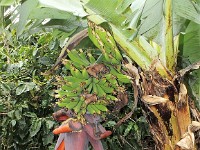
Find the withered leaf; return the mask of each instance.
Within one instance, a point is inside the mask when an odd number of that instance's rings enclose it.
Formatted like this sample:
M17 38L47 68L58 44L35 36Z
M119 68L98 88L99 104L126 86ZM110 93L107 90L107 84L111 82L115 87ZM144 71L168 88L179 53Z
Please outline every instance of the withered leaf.
M86 68L88 73L92 76L95 77L97 77L99 73L101 73L102 71L102 73L107 71L107 69L105 65L103 64L95 64L93 65L92 65Z
M125 106L128 104L128 96L126 92L119 92L117 96L117 99L120 101L116 102L115 108L114 106L114 111L119 111Z
M84 94L83 97L84 95L86 105L90 104L90 103L98 101L97 100L97 96L94 94Z
M142 101L147 104L152 105L160 104L163 103L167 103L165 102L169 101L169 99L157 96L153 95L145 95L143 96L142 97Z

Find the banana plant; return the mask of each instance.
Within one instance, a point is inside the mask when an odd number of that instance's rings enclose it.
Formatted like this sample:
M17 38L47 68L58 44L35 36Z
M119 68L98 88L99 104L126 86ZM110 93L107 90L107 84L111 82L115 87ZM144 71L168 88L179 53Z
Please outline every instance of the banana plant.
M193 137L194 133L193 127L199 125L199 122L192 122L191 116L192 115L194 119L199 117L194 114L198 114L198 110L190 107L188 91L184 82L183 81L185 73L199 68L199 63L197 58L195 61L196 63L183 70L177 70L177 58L180 50L182 51L179 46L181 41L180 34L187 21L194 22L199 26L200 22L199 17L199 2L186 0L180 2L179 0L171 1L158 0L138 1L140 0L130 1L123 0L119 1L113 0L108 1L104 0L86 0L81 2L87 13L88 25L89 26L88 33L90 38L95 45L101 50L103 58L112 61L118 58L108 55L115 52L115 44L113 48L113 41L106 38L112 36L118 47L122 55L129 59L129 65L128 65L122 61L122 66L126 67L130 74L137 74L132 76L132 82L135 83L134 93L140 93L135 96L135 100L140 99L143 103L144 114L149 122L150 129L157 144L157 149L195 149L194 139L188 137ZM141 69L141 71L135 73L133 64L137 64ZM100 33L103 31L107 31L111 35ZM190 114L190 110L192 110L192 114Z
M143 102L143 109L149 123L151 131L157 144L158 149L195 149L195 145L189 141L193 141L194 144L194 139L186 140L189 136L193 136L194 132L191 128L191 126L195 126L191 119L189 99L186 86L182 80L185 72L179 71L176 70L179 47L180 26L176 22L176 18L182 18L189 19L199 24L200 22L198 15L200 13L193 9L196 8L200 8L198 3L188 1L184 1L188 6L184 5L177 1L164 1L160 0L156 1L133 1L132 3L127 1L118 1L112 0L108 2L103 0L99 1L91 0L84 5L84 6L89 15L87 19L91 21L95 24L100 25L104 23L107 23L115 40L120 47L121 51L125 53L130 59L142 68L142 70L139 75L142 80L138 83L141 90L137 91L142 95L138 98ZM180 14L180 10L182 10L191 7L191 12L187 15ZM199 68L199 62L189 67L190 69ZM133 12L133 18L131 21L126 15ZM149 17L151 15L156 15L153 17ZM185 20L183 19L182 25ZM161 14L155 14L159 12Z
M88 24L88 34L91 40L101 52L101 55L96 55L97 52L91 53L74 50L68 52L68 60L64 61L66 69L70 71L70 75L62 79L68 87L62 85L60 90L56 91L61 100L57 103L75 111L79 120L87 111L93 114L106 114L107 109L106 105L113 104L113 100L118 99L116 95L121 92L118 87L123 87L125 82L120 83L120 78L124 79L132 83L135 95L134 94L135 101L140 100L142 103L142 109L148 121L150 128L158 149L195 149L194 140L194 133L199 127L199 111L192 105L193 101L188 95L189 90L184 81L184 75L192 70L199 68L199 59L198 55L199 43L199 28L200 20L199 16L200 4L198 0L191 1L187 0L180 1L176 0L172 1L156 0L84 0L73 3L58 1L55 3L52 1L39 0L42 6L69 12L74 15L83 17L84 23L86 17ZM189 56L190 61L194 63L182 70L178 70L178 55L183 56ZM199 100L199 81L192 86L192 80L189 80L189 84L193 90L193 94ZM105 90L108 86L101 88L101 82L109 83L111 78L116 80L111 83L111 87L118 90L111 90L113 92L107 93L109 90ZM66 5L70 4L70 8L62 7L61 2ZM99 70L96 68L100 68L104 71L95 72L90 70ZM101 105L100 109L95 109L96 105ZM75 78L77 83L72 84ZM87 94L91 94L90 100ZM106 96L113 96L110 99ZM196 42L191 44L189 41ZM36 16L32 15L33 19ZM21 28L19 33L23 30ZM32 3L28 0L29 4Z

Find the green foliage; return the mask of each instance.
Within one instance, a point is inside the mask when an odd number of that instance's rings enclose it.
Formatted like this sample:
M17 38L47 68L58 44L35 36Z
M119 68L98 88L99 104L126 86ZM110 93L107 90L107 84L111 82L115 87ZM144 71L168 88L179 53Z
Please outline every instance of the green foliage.
M52 66L51 62L54 62L58 53L58 45L57 40L53 38L51 33L39 33L23 39L16 39L16 35L7 31L1 35L2 41L1 40L0 57L1 68L0 79L0 116L1 120L0 125L0 149L4 150L5 149L53 149L54 135L50 132L56 123L52 119L51 115L54 107L53 104L54 98L51 96L53 87L51 79L46 79L40 74Z
M54 138L51 132L52 128L55 124L50 117L53 111L54 100L52 90L56 88L52 85L53 78L41 76L41 73L47 70L51 67L57 56L59 45L63 46L67 38L71 35L87 27L85 16L88 14L87 18L97 24L106 25L113 37L107 36L115 48L120 48L124 52L143 69L147 70L152 66L152 62L159 57L160 61L165 63L162 50L160 46L163 40L163 9L163 1L151 0L146 1L136 0L83 0L84 5L78 1L72 1L68 0L64 1L44 0L1 0L0 5L0 24L2 28L0 28L0 113L1 120L0 127L0 149L53 149ZM79 59L73 60L72 56L68 55L68 61L70 65L65 65L66 68L62 68L63 72L57 71L56 73L64 77L64 81L70 83L74 80L78 82L73 87L62 85L62 89L59 94L65 96L72 89L80 87L80 83L91 78L92 83L82 89L81 92L95 93L100 97L106 94L99 94L101 90L97 89L98 82L103 76L95 78L88 74L85 68L93 64L101 62L106 63L111 58L116 58L105 55L109 53L115 56L115 54L108 52L110 47L106 40L102 41L106 36L107 29L89 26L95 31L94 34L89 29L89 36L92 41L102 52L104 56L100 56L100 52L94 51L86 43L84 47L88 52L80 52ZM104 124L107 128L114 131L113 135L104 141L105 149L150 149L151 145L144 140L151 141L145 120L139 107L136 110L133 116L119 127L115 127L117 121L130 111L131 105L131 101L130 104L117 114L108 114L108 119ZM173 28L174 36L178 35L182 30L184 33L184 27L188 25L180 51L180 56L189 57L190 62L195 62L199 60L199 9L199 1L195 0L182 0L184 1L173 0L174 17ZM193 94L198 101L200 90L200 86L199 77L200 75L199 70L192 73L193 77L188 80ZM78 101L68 106L69 99L63 97L61 102L59 102L60 106L69 107L78 112L80 106L84 103L79 96ZM90 113L98 113L108 109L103 105L100 110L94 109L90 109ZM121 66L116 68L115 60L110 64L106 64L106 68L110 69L114 63L114 69L121 71ZM112 95L104 91L113 101L116 100L116 94ZM108 83L110 74L104 74L106 79L106 83ZM9 11L11 3L16 9ZM117 75L112 82L119 82ZM132 89L127 89L128 93L132 95ZM129 101L134 98L129 95ZM94 107L95 103L93 102L90 107ZM106 53L102 47L106 46ZM97 32L104 30L103 34ZM79 61L86 56L84 61ZM176 40L175 48L178 47ZM100 40L95 40L98 36ZM75 67L77 71L73 72ZM156 42L152 44L152 40ZM73 95L78 93L70 93ZM15 21L19 19L19 22Z
M200 47L200 24L195 23L191 21L187 27L185 34L183 35L184 43L183 47L183 51L182 51L184 59L183 62L184 62L184 60L187 62L186 65L182 66L184 67L192 63L198 62L200 57L199 49ZM192 72L190 77L189 79L187 78L190 88L191 92L196 100L196 105L200 111L200 70L197 70Z

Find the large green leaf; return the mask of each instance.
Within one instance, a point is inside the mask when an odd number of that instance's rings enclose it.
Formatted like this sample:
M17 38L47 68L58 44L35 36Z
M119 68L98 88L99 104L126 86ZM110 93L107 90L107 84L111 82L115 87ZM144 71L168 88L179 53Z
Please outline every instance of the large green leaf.
M49 18L54 19L64 19L77 18L74 15L65 11L60 10L53 8L46 8L36 7L38 8L34 8L31 13L29 17L29 19L45 19Z
M141 25L139 30L139 34L145 34L146 32L146 36L151 39L152 39L156 38L157 35L159 39L161 34L162 34L161 29L162 31L163 10L163 0L147 0L145 4L141 18ZM160 39L159 41L161 41Z
M191 22L188 26L186 30L186 33L184 37L184 41L183 54L184 56L189 58L189 59L192 63L197 61L200 60L200 24L197 24L193 22Z
M164 8L163 10L164 1L162 0L149 0L144 3L144 6L141 5L141 10L143 6L145 8L142 10L141 23L139 27L139 34L141 34L148 38L148 39L153 40L160 44L162 43L163 33L163 29L162 31L163 25ZM173 30L174 36L180 33L181 30L185 22L185 19L191 20L195 22L200 24L200 5L199 3L195 4L193 1L189 0L174 0L172 4L173 4ZM146 0L137 0L135 1L140 1L140 4Z
M196 105L200 111L200 70L195 70L197 71L193 71L191 74L193 78L191 79L189 79L189 84L192 91L193 96L197 99L195 99L196 101L195 100L196 104Z
M87 15L87 14L84 10L80 1L81 0L72 0L74 1L70 0L39 0L39 2L40 2L42 6L54 8L58 8L57 9L73 13L76 16L78 16L83 17Z
M173 2L174 8L174 13L182 17L197 23L200 24L200 4L198 3L195 4L195 2L191 0L175 0L173 1L174 3Z
M199 24L192 22L187 26L186 32L184 36L183 54L184 57L188 58L191 63L193 63L199 61L200 61L200 24ZM194 77L193 79L189 79L189 83L192 90L192 92L199 104L198 106L200 110L200 70L198 70L191 73Z
M25 27L29 16L33 9L37 6L38 2L37 0L28 0L26 1L20 6L19 11L19 16L20 14L19 19L19 20L17 28L17 35L19 36L23 31Z

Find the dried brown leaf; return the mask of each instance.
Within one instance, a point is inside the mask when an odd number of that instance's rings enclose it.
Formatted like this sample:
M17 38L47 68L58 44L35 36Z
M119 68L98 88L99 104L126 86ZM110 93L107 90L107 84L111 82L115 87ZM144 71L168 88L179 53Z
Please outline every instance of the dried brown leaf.
M142 96L142 98L143 102L150 105L154 105L158 104L165 103L168 101L169 101L169 99L157 96L153 95L155 96L151 95L146 95Z
M128 70L131 75L135 78L135 81L136 85L139 85L140 76L137 68L130 63L126 64L125 65L125 66Z
M177 145L181 148L185 150L192 150L194 147L194 133L190 132L192 133L187 132L184 136L185 137L181 139L176 145Z
M195 121L191 121L193 122L188 126L188 132L184 134L182 138L176 145L177 145L181 148L185 150L191 150L195 148L195 139L193 131L194 132L200 130L200 122Z
M97 77L100 72L106 72L107 70L106 66L103 64L95 64L93 65L92 65L88 67L87 66L87 71L91 76L96 77Z
M98 101L97 100L97 96L94 94L85 94L82 96L86 99L85 100L86 105L90 104L90 103Z

